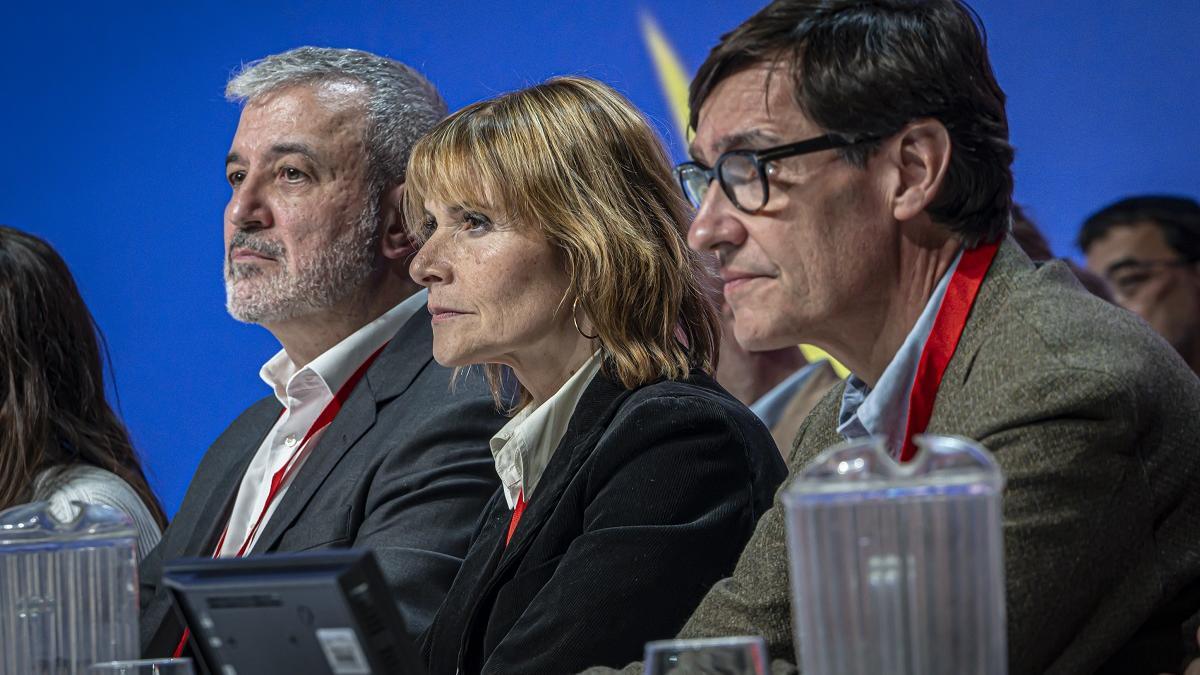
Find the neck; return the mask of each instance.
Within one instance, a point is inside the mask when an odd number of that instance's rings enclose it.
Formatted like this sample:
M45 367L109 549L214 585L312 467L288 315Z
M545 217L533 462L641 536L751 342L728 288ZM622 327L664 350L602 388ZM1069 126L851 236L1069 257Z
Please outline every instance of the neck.
M394 276L377 283L368 283L348 296L336 305L317 312L283 321L264 325L277 339L297 369L302 368L349 336L397 305L420 288L412 283L404 284Z
M798 347L790 347L776 350L753 352L745 350L730 336L724 336L716 376L717 381L746 406L751 405L781 382L808 363Z
M958 238L950 237L935 245L923 245L904 239L892 273L880 275L881 288L862 296L875 298L873 302L859 303L852 314L835 323L839 334L830 340L826 349L869 386L874 387L923 312L937 285L949 268L961 246Z
M509 363L517 379L530 392L534 405L540 405L554 395L582 366L597 348L593 340L585 339L576 332L573 326L569 326L572 335L568 334L555 341L557 344L543 344L532 346L513 358Z

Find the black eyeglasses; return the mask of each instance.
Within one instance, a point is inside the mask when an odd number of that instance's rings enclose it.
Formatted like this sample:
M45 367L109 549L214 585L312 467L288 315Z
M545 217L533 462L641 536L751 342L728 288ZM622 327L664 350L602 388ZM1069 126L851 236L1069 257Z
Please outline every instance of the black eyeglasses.
M675 167L676 177L686 197L695 208L700 207L714 178L719 182L725 194L738 209L747 213L754 213L765 207L769 198L768 163L789 157L872 142L880 139L874 136L851 139L834 133L801 141L759 150L734 150L723 153L711 169L695 161L684 162Z

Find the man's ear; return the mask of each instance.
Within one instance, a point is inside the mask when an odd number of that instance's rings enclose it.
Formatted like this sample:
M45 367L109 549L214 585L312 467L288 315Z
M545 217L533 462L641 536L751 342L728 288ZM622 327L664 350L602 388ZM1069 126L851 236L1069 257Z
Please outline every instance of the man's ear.
M934 202L942 187L950 164L952 149L952 143L947 130L940 121L933 119L922 119L909 123L897 136L896 165L899 170L899 178L893 204L893 216L899 221L908 221L924 211Z
M403 211L405 188L403 181L383 194L381 208L381 217L383 229L381 236L381 252L387 259L407 261L417 251L417 246L406 225Z

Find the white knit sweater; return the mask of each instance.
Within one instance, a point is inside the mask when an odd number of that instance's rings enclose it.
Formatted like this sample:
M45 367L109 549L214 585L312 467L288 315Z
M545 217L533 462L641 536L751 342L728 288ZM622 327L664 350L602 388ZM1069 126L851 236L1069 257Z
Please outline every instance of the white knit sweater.
M62 469L58 467L45 470L36 477L34 488L34 501L48 501L51 515L63 521L73 520L77 514L72 502L108 505L121 511L132 519L137 531L138 559L143 558L160 540L161 532L150 511L130 485L113 473L87 464L78 464Z

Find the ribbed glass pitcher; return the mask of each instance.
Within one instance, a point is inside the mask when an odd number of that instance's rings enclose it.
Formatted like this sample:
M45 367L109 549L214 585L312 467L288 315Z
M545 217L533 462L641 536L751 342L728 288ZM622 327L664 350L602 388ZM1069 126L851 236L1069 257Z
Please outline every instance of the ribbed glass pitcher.
M77 512L72 520L62 522L52 515L44 501L10 508L0 514L0 675L82 675L92 663L136 658L138 654L138 620L136 531L129 517L110 506L75 504Z
M908 463L898 464L878 441L845 443L825 451L795 479L783 497L787 515L795 638L804 675L880 674L899 675L1005 675L1007 667L1001 501L1004 479L992 456L977 443L956 437L917 436L918 454Z

